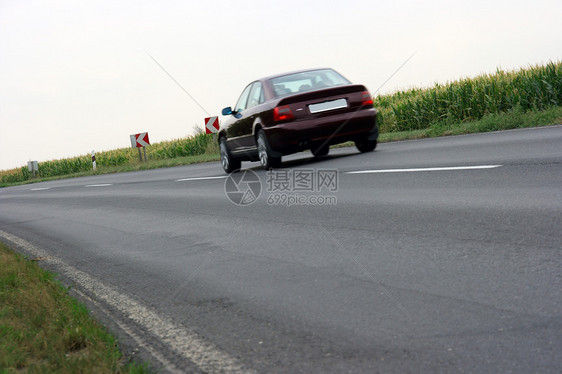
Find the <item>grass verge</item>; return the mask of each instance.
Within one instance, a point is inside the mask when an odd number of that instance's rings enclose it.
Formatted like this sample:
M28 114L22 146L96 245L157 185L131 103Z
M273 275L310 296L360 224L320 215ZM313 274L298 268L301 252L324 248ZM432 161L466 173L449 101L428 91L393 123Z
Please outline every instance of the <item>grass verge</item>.
M519 107L509 112L489 114L485 116L480 120L460 123L443 122L432 125L424 134L428 137L433 137L444 136L497 131L513 129L546 126L551 125L562 124L562 107L558 106L541 111L535 111L525 112Z
M0 242L0 373L36 372L41 373L146 373L150 372L146 365L140 365L126 360L118 349L115 338L111 335L98 323L89 316L86 307L68 295L68 291L57 282L52 274L40 268L37 264L12 251Z
M536 111L524 112L520 109L504 113L487 115L479 120L460 123L450 122L445 121L432 124L429 128L425 129L406 131L383 133L379 135L379 143L427 138L488 132L524 128L549 126L562 124L562 107L553 107L542 111ZM335 146L339 147L353 146L352 141Z

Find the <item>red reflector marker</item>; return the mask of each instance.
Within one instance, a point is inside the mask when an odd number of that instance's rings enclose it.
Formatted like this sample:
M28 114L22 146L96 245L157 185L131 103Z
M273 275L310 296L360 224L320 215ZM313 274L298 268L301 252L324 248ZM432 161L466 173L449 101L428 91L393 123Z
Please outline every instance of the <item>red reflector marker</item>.
M294 118L293 114L289 106L285 105L286 106L282 106L274 108L273 113L273 117L274 121L280 121L289 120Z

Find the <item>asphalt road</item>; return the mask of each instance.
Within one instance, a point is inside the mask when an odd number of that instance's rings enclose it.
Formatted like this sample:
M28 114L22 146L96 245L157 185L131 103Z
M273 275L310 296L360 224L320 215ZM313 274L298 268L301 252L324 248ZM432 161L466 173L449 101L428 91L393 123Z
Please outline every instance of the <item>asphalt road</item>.
M349 373L464 372L559 372L562 362L562 291L561 264L562 230L562 126L555 127L381 144L374 153L360 154L354 149L334 149L328 157L318 161L304 153L287 157L283 168L269 175L254 163L242 163L254 172L237 173L235 180L226 179L218 163L64 180L0 189L0 238L28 255L40 257L42 265L56 272L120 338L125 350L169 372ZM237 206L229 198L247 203Z

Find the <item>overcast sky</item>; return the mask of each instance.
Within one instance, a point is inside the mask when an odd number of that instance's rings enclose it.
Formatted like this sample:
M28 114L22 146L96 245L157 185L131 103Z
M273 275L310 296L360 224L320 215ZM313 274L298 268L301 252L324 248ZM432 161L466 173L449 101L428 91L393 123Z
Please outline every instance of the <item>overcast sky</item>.
M362 1L250 0L159 1L77 0L50 1L0 0L0 171L26 165L28 160L44 161L130 146L129 134L148 131L151 142L181 138L193 133L195 125L202 126L207 114L184 93L149 56L153 56L211 115L219 115L222 108L233 105L246 84L262 76L304 68L333 67L353 82L365 84L373 94L410 55L416 54L378 93L386 93L409 87L424 87L482 73L494 73L497 67L508 70L562 59L562 0L509 1L487 0Z

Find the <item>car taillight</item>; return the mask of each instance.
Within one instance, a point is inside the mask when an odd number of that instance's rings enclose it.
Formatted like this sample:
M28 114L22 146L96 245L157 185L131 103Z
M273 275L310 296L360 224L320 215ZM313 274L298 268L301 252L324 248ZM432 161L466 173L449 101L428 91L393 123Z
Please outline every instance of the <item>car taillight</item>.
M373 100L369 92L367 91L365 91L361 93L361 104L362 106L373 105Z
M286 106L281 106L274 108L273 113L273 117L274 121L280 121L289 120L294 118L293 114L289 106L285 105Z

